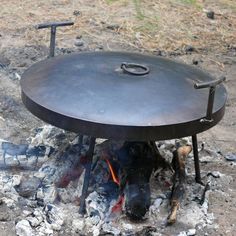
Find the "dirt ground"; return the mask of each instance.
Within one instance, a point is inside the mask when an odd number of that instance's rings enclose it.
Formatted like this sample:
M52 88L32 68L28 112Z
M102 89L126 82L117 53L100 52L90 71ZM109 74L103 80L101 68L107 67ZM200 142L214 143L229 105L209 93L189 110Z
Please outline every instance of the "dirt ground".
M215 150L219 150L222 154L220 161L201 165L203 173L213 169L232 176L233 180L230 184L230 188L224 190L228 197L215 193L212 198L209 211L214 213L219 228L208 229L196 235L236 235L236 198L235 165L226 161L223 156L229 153L236 153L236 7L236 0L167 0L163 1L145 0L95 0L24 0L20 1L14 0L1 0L0 15L0 138L17 143L24 143L33 129L44 124L27 111L21 102L19 82L21 75L30 65L47 57L48 53L49 30L37 30L33 27L40 22L71 20L75 22L74 26L58 29L56 53L60 54L90 50L115 50L138 51L173 58L206 70L215 76L225 75L227 79L225 83L228 93L228 98L225 116L219 124L210 130L199 135L199 143L205 142L208 147ZM2 228L2 235L11 235L6 232L11 232L12 225L0 222L0 228ZM210 9L214 12L214 20L206 16Z

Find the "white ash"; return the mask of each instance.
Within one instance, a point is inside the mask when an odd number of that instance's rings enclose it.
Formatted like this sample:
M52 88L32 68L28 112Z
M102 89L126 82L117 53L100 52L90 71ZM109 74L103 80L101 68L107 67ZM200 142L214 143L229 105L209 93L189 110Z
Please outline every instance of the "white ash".
M29 221L25 220L23 220L19 221L16 225L16 234L20 236L31 236L35 235L34 232L31 227Z
M67 137L65 132L50 126L45 126L37 133L35 137L29 139L28 142L30 148L40 145L44 145L46 149L45 155L38 158L38 168L25 172L21 170L14 175L6 169L0 170L0 191L2 201L10 208L20 207L23 209L16 225L16 232L20 235L56 235L58 231L67 230L67 232L89 235L98 235L102 233L111 233L114 235L131 235L148 227L154 227L157 231L152 235L165 235L165 222L170 210L169 199L171 192L171 178L173 174L171 171L160 171L156 177L152 176L151 183L151 199L152 203L145 222L135 223L130 221L122 214L116 219L109 220L109 210L114 202L106 200L96 189L103 181L107 181L109 174L109 169L104 161L99 161L95 171L95 177L91 179L90 193L86 199L87 213L83 218L78 214L79 208L79 198L81 194L82 186L84 175L84 170L82 167L80 177L76 180L71 180L69 184L63 187L58 187L58 183L67 172L72 170L79 157L76 151L77 150L78 138ZM203 178L211 180L211 186L212 190L206 192L205 200L202 206L197 202L201 197L204 187L194 182L194 173L192 156L191 154L187 166L189 171L187 175L186 199L183 199L178 215L176 225L172 226L176 236L181 232L185 235L192 235L196 234L197 225L204 227L216 227L214 216L208 212L209 196L219 189L223 189L229 185L232 178L217 172L212 172L217 178L210 175ZM27 176L30 178L37 177L42 183L30 197L21 197L14 187L20 184L23 177ZM170 163L172 159L172 152L175 145L190 144L190 138L185 139L156 142L161 153ZM102 140L98 140L95 150L95 154L98 158L106 152L107 148L114 150L122 145L122 142L111 142ZM20 156L15 160L13 156L7 155L7 161L11 162L11 166L19 167L18 159L22 167L34 164L33 157ZM218 154L215 152L210 153L204 149L199 154L202 161L206 157L212 161L218 161ZM82 155L84 155L88 146L87 143L83 145ZM3 153L0 147L0 164L4 162L2 158ZM49 156L52 147L56 150Z
M187 236L194 236L196 233L196 229L189 229L187 233Z

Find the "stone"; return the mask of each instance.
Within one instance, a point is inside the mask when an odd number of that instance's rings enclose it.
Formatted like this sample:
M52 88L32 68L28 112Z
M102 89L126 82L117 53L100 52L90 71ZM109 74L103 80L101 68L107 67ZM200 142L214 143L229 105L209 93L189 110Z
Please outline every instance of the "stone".
M189 229L187 233L187 236L194 236L196 233L196 229Z
M43 217L38 218L36 217L27 217L27 219L32 227L36 227L40 225L42 223L43 219Z
M225 157L226 160L229 161L236 161L236 153L229 153L231 154L227 154Z
M16 225L16 234L19 236L31 236L36 235L33 232L33 231L30 225L29 221L25 220L23 220L19 221Z
M134 227L130 224L128 223L124 223L123 221L122 226L126 231L133 231Z
M99 219L104 219L105 217L105 215L108 209L107 208L108 205L106 200L104 196L99 195L95 190L94 192L90 193L88 197L87 197L85 202L86 204L86 208L87 214L90 216L97 215L101 218Z
M186 53L187 52L191 52L195 51L195 48L193 46L189 45L188 44L185 48Z
M0 206L0 221L8 221L10 218L9 209L5 203L2 203Z
M84 44L84 42L80 40L81 41L76 41L75 44L75 46L80 47L82 47Z
M82 14L81 13L79 10L74 10L73 14L74 16L78 16Z
M50 125L44 125L44 126L40 128L38 133L33 137L31 139L31 145L34 146L38 146L42 145L54 147L55 137L57 134L58 133L56 128Z
M186 232L185 231L183 231L181 232L176 236L187 236Z
M154 214L157 213L158 209L162 203L163 201L163 199L161 198L157 198L154 202L152 206L151 205L149 209L150 211L150 212Z
M106 28L110 30L118 30L120 27L120 25L116 24L110 24L109 26L108 24Z
M32 211L27 210L23 210L23 215L26 217L32 214Z
M16 207L15 206L15 204L14 200L9 198L4 197L3 196L2 201L4 201L5 204L6 202L7 207L12 208Z
M51 226L52 229L58 231L60 230L64 222L63 217L64 219L64 214L60 211L61 210L54 205L50 204L48 204L44 209L44 210L46 217L47 221Z
M41 184L41 180L36 177L22 177L22 178L19 185L15 185L14 187L16 191L17 191L20 196L27 198L34 196L36 194L37 190Z
M43 199L46 204L49 203L54 203L57 198L58 195L57 190L57 189L54 184L53 184L49 186L44 188L43 191L44 197Z
M84 229L85 223L83 218L79 218L72 221L72 226L73 230L77 233L82 233Z
M82 35L78 35L77 34L76 39L82 39Z
M3 68L9 65L10 65L10 60L9 59L5 57L0 55L0 68Z
M17 80L21 80L21 76L16 72L14 74L15 79Z
M216 18L215 17L215 15L214 11L210 10L206 12L206 14L207 18L212 19Z
M209 172L207 175L207 176L211 176L215 178L220 178L222 174L218 171L211 171L213 172Z
M46 177L46 173L42 172L37 172L33 175L36 177L42 180Z
M102 226L102 231L103 229L104 233L113 234L111 235L117 236L121 233L119 229L118 229L111 225L113 224L109 223L104 223Z

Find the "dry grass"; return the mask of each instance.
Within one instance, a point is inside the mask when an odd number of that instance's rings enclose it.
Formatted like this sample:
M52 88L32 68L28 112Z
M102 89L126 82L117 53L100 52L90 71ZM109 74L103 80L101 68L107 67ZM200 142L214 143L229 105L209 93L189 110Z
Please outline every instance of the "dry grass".
M202 0L95 0L20 0L1 0L0 20L0 30L3 36L0 42L2 47L8 47L22 44L40 44L48 42L48 34L43 31L35 31L32 26L38 23L50 21L57 21L70 19L76 21L73 27L61 29L58 35L58 41L62 44L79 34L81 34L89 40L89 47L94 48L97 44L104 45L107 50L113 49L116 44L133 47L139 49L149 51L153 51L158 49L171 51L184 48L187 45L191 45L199 49L206 48L213 51L224 51L228 45L233 45L236 41L236 2L233 0L206 1ZM214 9L216 15L215 20L207 19L204 9ZM115 30L106 29L108 25L118 25ZM75 10L79 10L82 14L79 16L72 15Z

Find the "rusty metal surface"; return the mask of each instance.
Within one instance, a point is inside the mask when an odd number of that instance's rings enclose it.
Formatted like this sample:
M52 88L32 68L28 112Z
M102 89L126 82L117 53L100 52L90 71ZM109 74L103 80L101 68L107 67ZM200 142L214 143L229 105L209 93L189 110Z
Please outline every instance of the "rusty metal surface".
M35 64L24 73L21 80L22 98L25 105L33 114L47 122L64 129L98 137L131 140L155 140L175 138L192 135L208 129L220 121L223 116L227 94L223 85L216 86L215 96L211 123L201 123L200 120L206 117L209 89L194 89L194 83L207 82L214 80L211 76L193 67L160 57L151 56L140 54L120 52L89 52L57 57L45 60ZM148 72L141 76L139 71L128 73L120 67L125 63L142 66L140 68L148 68Z

